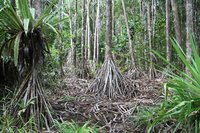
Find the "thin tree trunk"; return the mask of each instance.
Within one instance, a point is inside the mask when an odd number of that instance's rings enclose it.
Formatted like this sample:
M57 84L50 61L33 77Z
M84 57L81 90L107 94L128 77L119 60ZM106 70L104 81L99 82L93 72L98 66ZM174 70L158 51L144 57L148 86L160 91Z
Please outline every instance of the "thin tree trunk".
M173 11L174 23L175 33L177 41L179 44L182 44L182 35L181 31L179 18L177 4L176 0L171 0L172 10Z
M60 59L59 63L60 61L61 76L65 75L64 74L63 65L63 53L62 55L63 49L63 40L61 39L59 39L59 45L60 43L59 50L59 61ZM61 8L60 11L60 20L64 19L63 18L63 8ZM60 24L59 22L59 29L62 34L63 26L62 21ZM61 7L62 7L64 3L63 4L63 0L60 0L60 3L59 3Z
M36 8L35 9L35 17L36 19L40 17L42 11L41 0L32 0L32 4L31 2L32 7Z
M92 23L93 21L92 25L92 29L91 32L92 30L91 44L91 53L92 51L91 55L92 53L91 58L93 62L93 68L95 68L95 63L94 58L95 54L94 49L95 43L94 45L95 36L96 32L95 34L96 29L95 31L96 27L95 26L96 20L95 22L96 18L95 9L96 5L95 7L96 3L96 0L92 0L92 7L93 5L92 12L92 19L93 17L92 21L93 19ZM93 47L92 45L93 43Z
M156 26L155 28L156 22L156 17L157 9L156 11L157 1L156 0L152 0L152 46L154 43L155 30Z
M69 17L69 21L70 31L70 35L74 34L73 33L72 24L72 20L70 8L71 8L70 2L66 2L69 4L67 4ZM73 38L70 38L70 45L72 49L73 43Z
M85 48L85 59L88 60L88 43L87 45L88 42L88 30L87 17L87 13L86 11L86 15L85 18L86 16L85 29L85 45L87 46L83 47Z
M100 50L99 37L100 31L100 27L101 23L100 25L101 21L100 23L100 18L98 14L97 28L97 46L96 44L97 48L97 63L99 63L100 54Z
M73 40L72 53L72 62L75 69L76 67L76 52L77 38L77 9L78 3L77 5L77 0L75 0L75 4L74 9L75 7L74 21L74 36Z
M112 18L113 16L112 20L113 18L112 23L112 34L114 38L115 32L115 0L112 0L113 7L112 8Z
M153 61L151 52L152 46L152 29L151 24L152 26L151 19L151 4L149 3L147 3L147 15L148 27L148 31L149 43L149 47L150 53L149 51L150 56L149 54L150 61L149 72L150 79L152 79L152 75L153 67L152 61Z
M199 17L200 15L200 9L199 11L200 4L199 0L194 0L193 2L194 4L193 5L194 19L194 34L196 41L197 46L199 54L200 54L200 35L199 37L200 29L200 25L199 27L200 23Z
M99 14L100 16L99 12L100 14L100 0L97 0L97 7L96 20L95 25L96 23L95 28L94 43L94 52L93 59L95 62L96 63L100 62L99 61L99 38L100 24L100 19Z
M192 51L190 39L190 34L191 36L194 32L193 25L194 27L193 20L193 4L192 6L193 0L186 0L186 52L187 60L190 61L191 59Z
M144 47L144 56L146 60L147 58L147 47L146 49L147 43L147 10L145 4L146 3L141 1L141 4L142 8L141 6L142 10L141 8L142 12L143 23L144 29L143 35ZM147 61L145 61L144 68L146 70L148 70Z
M106 22L106 46L105 59L112 59L112 54L111 50L112 46L112 0L106 0L106 7L107 5L106 10L106 19L107 17Z
M82 76L84 77L85 76L84 73L85 69L84 71L85 67L85 0L82 0L82 28L81 43L81 49L82 63L82 72L83 70Z
M123 0L121 0L124 14L126 25L127 32L129 41L129 52L131 59L131 68L134 69L136 68L135 64L135 60L133 54L132 40L131 37L128 23L128 17L126 13L125 5Z
M166 46L167 52L166 50L167 57L167 61L171 62L169 61L171 61L172 47L170 41L170 0L166 0L165 7L166 5Z
M90 0L87 0L87 45L88 43L87 52L88 55L87 56L89 61L91 57L91 42L90 44L91 40L90 38L91 38L90 24Z

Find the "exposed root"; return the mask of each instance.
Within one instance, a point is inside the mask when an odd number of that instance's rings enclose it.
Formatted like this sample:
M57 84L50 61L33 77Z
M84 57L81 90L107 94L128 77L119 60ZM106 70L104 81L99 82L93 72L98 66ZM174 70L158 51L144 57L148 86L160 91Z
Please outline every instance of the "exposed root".
M24 123L28 122L30 118L33 118L33 122L34 124L29 126L36 126L37 129L40 130L44 127L46 127L47 130L50 130L50 125L52 124L53 120L50 110L51 110L51 106L46 99L44 95L44 91L40 83L36 70L33 70L25 77L18 90L11 104L11 108L10 112L13 117L16 118L19 116L21 117L22 121L22 123L15 123L19 126L23 126Z
M127 93L130 94L133 92L137 94L132 97L127 97L119 96L111 100L104 97L99 97L92 93L90 94L83 93L88 89L89 81L85 79L81 79L76 77L69 76L62 80L62 86L54 90L50 95L50 100L57 116L62 120L67 121L71 121L71 120L75 121L79 123L85 123L85 121L91 121L91 123L95 123L99 127L97 132L110 132L115 133L113 132L119 133L124 132L128 133L139 132L146 132L145 127L138 127L137 121L132 121L135 117L136 114L141 108L160 105L163 100L162 93L162 87L166 80L161 77L151 80L148 77L144 76L139 79L135 80L126 80L129 86L134 86L134 89L129 89Z
M126 74L126 77L131 78L129 79L135 80L140 78L144 75L143 74L140 70L136 68L134 68L130 69Z
M112 98L113 98L119 95L126 95L128 87L128 84L125 78L121 74L111 58L107 58L104 63L103 66L100 70L98 74L96 79L92 82L89 88L88 92L94 93L98 95L104 95L108 97L109 99Z
M153 67L154 68L150 68L149 71L149 78L152 79L156 78L158 74L157 73L156 69Z
M73 64L74 60L73 62L73 56L72 52L73 52L72 48L70 49L69 49L66 60L63 66L63 68L66 74L67 73L71 75L76 75L76 69Z

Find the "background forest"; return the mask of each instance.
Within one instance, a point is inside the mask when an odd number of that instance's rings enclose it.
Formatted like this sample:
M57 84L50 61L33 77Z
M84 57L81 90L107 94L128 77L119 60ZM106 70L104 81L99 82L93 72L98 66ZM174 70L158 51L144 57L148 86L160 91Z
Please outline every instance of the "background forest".
M0 0L0 121L0 132L5 133L57 132L66 133L129 132L168 132L199 133L200 125L199 113L200 108L199 104L200 98L200 60L199 56L200 50L200 0Z

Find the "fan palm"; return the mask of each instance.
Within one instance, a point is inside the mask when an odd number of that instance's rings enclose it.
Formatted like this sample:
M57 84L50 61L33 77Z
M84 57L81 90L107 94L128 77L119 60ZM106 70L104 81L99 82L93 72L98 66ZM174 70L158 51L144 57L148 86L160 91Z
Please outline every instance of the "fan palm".
M44 11L40 18L35 19L35 9L29 7L29 4L27 0L18 0L16 3L16 9L13 8L9 2L2 4L3 8L0 9L0 42L1 46L0 55L3 55L3 51L7 51L6 53L13 59L14 63L18 68L19 72L23 74L19 87L11 105L11 110L10 112L12 116L22 118L23 122L27 122L31 116L35 118L35 124L39 130L44 126L43 124L44 122L47 129L51 123L53 119L50 111L51 107L47 100L45 99L44 95L44 91L41 85L38 75L38 71L43 60L45 51L49 52L48 47L44 40L42 32L42 28L44 25L48 26L55 32L57 32L54 27L56 24L54 20L57 11L52 11L52 8L56 1L52 2ZM24 124L19 122L17 125Z

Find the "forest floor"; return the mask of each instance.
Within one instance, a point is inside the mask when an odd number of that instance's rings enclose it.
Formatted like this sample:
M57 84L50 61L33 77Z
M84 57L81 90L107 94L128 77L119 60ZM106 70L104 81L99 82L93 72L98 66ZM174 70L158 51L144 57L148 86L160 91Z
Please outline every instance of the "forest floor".
M51 97L50 102L57 115L61 120L74 121L80 124L84 123L87 121L98 126L100 133L104 131L114 133L121 133L125 132L128 133L141 132L142 129L139 129L134 126L132 120L141 107L157 106L162 100L163 84L165 82L164 78L156 78L152 80L144 76L143 76L136 80L130 80L130 82L135 88L135 96L129 98L125 97L118 97L114 99L110 100L106 97L102 98L96 96L92 94L87 94L85 93L89 86L92 80L81 79L76 77L69 76L62 79L62 85L51 92Z

